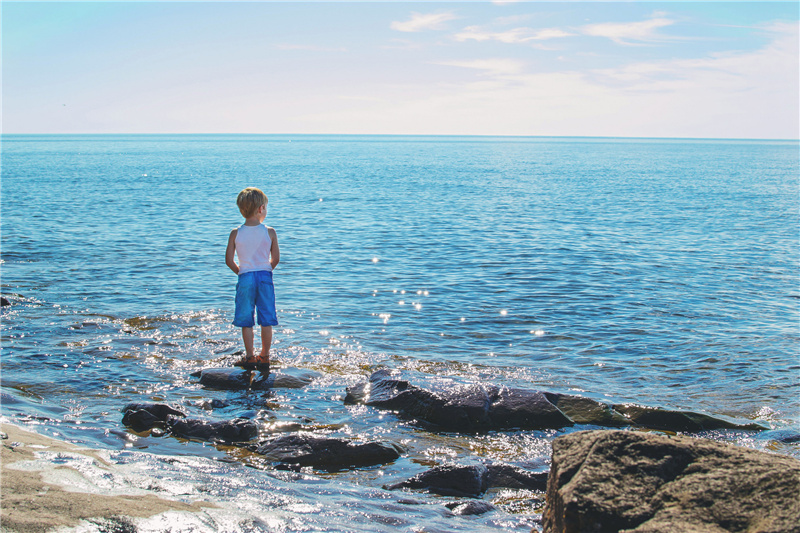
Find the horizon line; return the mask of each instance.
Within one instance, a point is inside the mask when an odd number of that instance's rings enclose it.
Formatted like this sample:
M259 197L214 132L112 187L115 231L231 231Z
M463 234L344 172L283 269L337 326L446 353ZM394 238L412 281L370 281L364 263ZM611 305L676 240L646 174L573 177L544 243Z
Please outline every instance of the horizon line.
M442 133L432 134L397 133L274 133L230 132L176 133L114 132L91 132L87 133L65 132L46 133L42 132L31 133L13 132L9 133L1 132L0 137L15 136L305 136L356 137L462 137L485 138L529 138L552 139L612 139L635 140L683 140L726 141L765 141L800 142L800 135L796 138L750 137L691 137L637 136L581 135L540 135L518 134L446 134Z

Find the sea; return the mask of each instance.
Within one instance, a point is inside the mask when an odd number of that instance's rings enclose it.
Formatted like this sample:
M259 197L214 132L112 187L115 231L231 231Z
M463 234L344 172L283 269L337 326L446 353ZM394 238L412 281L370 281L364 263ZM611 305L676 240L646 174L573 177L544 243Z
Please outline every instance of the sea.
M530 531L541 527L543 493L493 488L483 498L496 509L478 516L456 515L445 506L459 498L383 488L438 465L492 460L540 472L548 470L552 441L559 435L592 427L457 435L423 428L390 412L344 404L345 391L379 369L395 370L414 384L435 390L466 383L483 383L580 395L607 402L686 410L768 426L769 432L709 431L699 436L800 458L800 444L778 436L800 434L800 190L798 141L531 137L300 135L2 135L1 273L2 291L1 419L43 434L105 451L114 463L171 498L213 500L220 508L197 517L139 524L154 531ZM305 388L257 392L205 390L193 374L205 368L231 366L243 349L240 330L231 325L236 277L224 264L228 234L243 221L235 202L238 191L252 185L269 195L267 224L276 229L282 259L274 274L279 322L274 334L273 366L314 370L320 376ZM192 417L213 420L252 418L268 431L298 425L317 434L400 443L407 452L391 465L339 471L283 471L240 448L135 433L123 426L121 409L130 402L163 402L178 406Z

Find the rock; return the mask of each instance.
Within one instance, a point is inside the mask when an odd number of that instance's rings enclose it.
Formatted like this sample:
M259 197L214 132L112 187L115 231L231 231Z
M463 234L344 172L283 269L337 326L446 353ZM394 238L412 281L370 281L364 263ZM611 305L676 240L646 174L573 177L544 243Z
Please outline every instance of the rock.
M466 516L473 515L479 515L496 510L496 507L491 503L481 500L470 500L465 502L461 501L448 503L444 505L456 515Z
M491 464L457 465L442 465L436 466L405 481L391 485L386 486L387 491L401 488L424 489L430 492L447 496L471 497L476 498L482 496L490 487L497 487L545 491L547 482L547 473L533 473L511 465L499 463Z
M199 440L213 442L236 443L250 441L258 435L258 424L245 419L237 419L216 422L199 419L185 419L171 416L167 421L167 425L173 436L194 440Z
M277 463L289 466L310 466L323 469L334 470L376 465L389 463L399 458L403 450L396 444L385 442L378 442L356 443L345 439L320 437L303 434L294 434L280 437L266 441L250 449Z
M510 429L514 428L529 429L561 428L573 425L573 421L549 401L544 392L503 387L491 398L491 404L489 410L489 415L493 423L491 428L504 429Z
M431 392L394 377L386 371L378 371L370 377L369 383L349 388L345 401L349 403L363 403L367 405L395 411L402 416L445 431L472 432L509 429L534 429L557 428L573 425L571 421L547 400L543 392L503 387L487 386L479 384L458 386L440 393Z
M779 429L765 432L759 435L759 438L763 440L769 440L786 444L791 444L800 443L800 434L797 430L790 428Z
M489 487L497 487L528 490L545 491L547 487L548 472L538 473L533 472L514 466L502 463L488 464L488 483Z
M631 425L631 421L618 412L615 411L611 405L596 401L588 398L571 395L546 392L545 395L548 400L576 424L604 426L607 427L625 427Z
M425 489L433 493L447 496L470 497L479 497L489 489L488 476L488 468L482 464L475 465L443 465L435 466L430 469L402 482L384 487L388 490L393 490L401 488Z
M167 404L153 403L132 403L127 405L123 409L124 415L122 421L124 425L138 432L146 431L155 428L166 428L167 419L171 416L176 417L186 417L185 413Z
M688 411L674 411L629 404L613 405L614 410L622 415L629 421L630 425L651 429L671 431L677 431L694 432L706 430L721 429L764 430L768 428L755 423L745 424L739 424L702 414Z
M203 409L206 410L222 409L230 406L230 403L227 401L214 398L216 399L204 400L197 403L198 406Z
M572 433L555 439L543 521L545 533L611 532L624 531L640 533L699 532L800 532L800 461L786 456L775 455L703 439L627 431L602 430Z
M367 382L348 388L345 403L359 403L394 411L403 418L415 420L422 426L444 431L471 432L518 429L531 430L569 427L575 424L594 425L608 427L625 427L629 426L670 431L696 431L717 429L764 430L764 426L754 423L740 424L702 414L685 411L675 411L632 405L613 405L578 396L480 384L460 385L441 392L425 390L395 376L386 369L373 374Z
M4 297L0 297L0 306L7 306L11 305L11 303L8 299Z
M164 427L167 421L161 420L148 411L142 410L134 410L125 412L122 421L123 424L137 432L147 431L159 427Z
M251 372L235 367L205 369L199 373L200 382L205 388L225 390L269 390L273 388L303 388L322 375L312 371L293 368L287 368L279 371L271 372L267 375L259 372ZM253 378L250 384L251 373Z

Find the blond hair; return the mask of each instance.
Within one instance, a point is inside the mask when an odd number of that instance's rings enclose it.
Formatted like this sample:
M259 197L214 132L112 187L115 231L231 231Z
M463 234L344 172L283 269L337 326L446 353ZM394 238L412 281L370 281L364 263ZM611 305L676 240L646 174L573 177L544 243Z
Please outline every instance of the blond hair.
M264 192L257 188L253 187L247 187L238 194L236 202L242 216L248 218L254 216L260 207L267 205L268 199Z

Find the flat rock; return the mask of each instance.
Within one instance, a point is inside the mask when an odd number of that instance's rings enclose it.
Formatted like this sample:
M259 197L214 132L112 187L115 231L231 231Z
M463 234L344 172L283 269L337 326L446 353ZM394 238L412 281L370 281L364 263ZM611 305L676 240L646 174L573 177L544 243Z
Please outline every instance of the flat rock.
M651 429L674 431L694 432L706 430L723 429L764 430L765 427L755 423L740 424L704 414L687 411L675 411L630 404L613 405L613 410L620 414L629 421L631 425Z
M384 464L392 462L399 458L403 450L398 445L388 442L370 442L362 443L340 438L319 437L305 434L294 434L280 437L263 442L250 450L262 455L267 459L286 466L309 466L322 469L336 470Z
M384 486L388 491L402 488L421 489L437 494L448 496L470 497L477 498L484 494L489 488L496 487L535 490L545 490L547 485L547 473L533 473L511 465L499 463L491 464L455 465L438 465L407 480L395 484Z
M479 515L496 510L496 507L491 503L481 500L470 500L466 501L451 502L444 505L453 512L453 514L464 516Z
M755 423L740 424L727 420L689 411L677 411L627 404L613 405L578 396L483 384L457 385L441 391L430 391L414 385L385 369L371 375L368 381L348 388L345 403L359 403L396 412L401 417L412 420L427 428L444 431L473 432L520 429L524 430L557 429L579 424L606 427L632 427L673 431L697 431L715 429L763 430L768 428Z
M543 521L545 533L631 532L644 533L800 532L800 461L786 456L776 455L704 439L629 431L600 430L577 432L555 439Z
M295 368L286 368L273 371L267 374L256 371L249 371L236 367L224 367L222 368L211 368L202 370L199 374L200 382L203 386L210 389L227 390L269 390L275 388L286 388L295 389L305 387L315 379L322 376L319 372Z
M225 421L211 421L200 419L189 419L174 417L168 417L167 426L173 436L193 440L228 443L240 443L249 441L258 436L258 424L246 419L236 419Z

